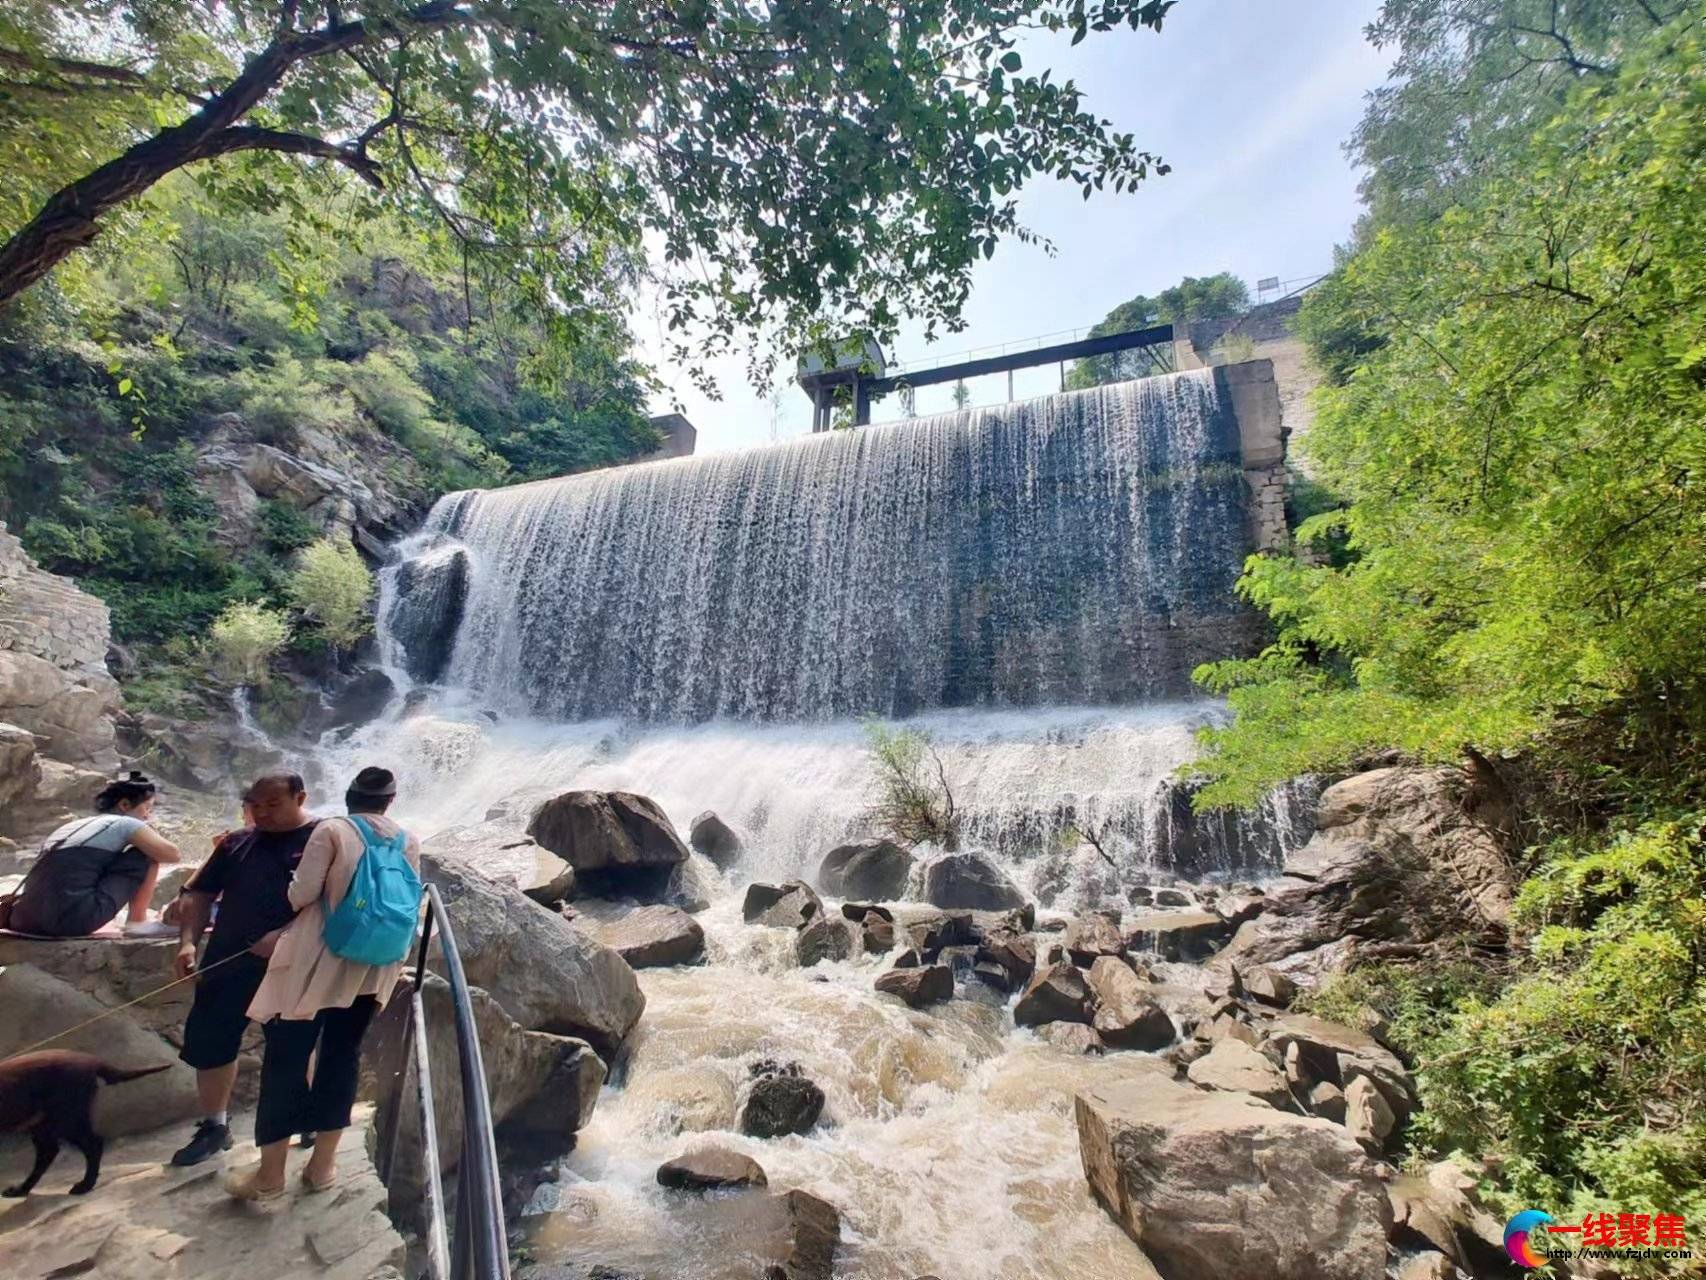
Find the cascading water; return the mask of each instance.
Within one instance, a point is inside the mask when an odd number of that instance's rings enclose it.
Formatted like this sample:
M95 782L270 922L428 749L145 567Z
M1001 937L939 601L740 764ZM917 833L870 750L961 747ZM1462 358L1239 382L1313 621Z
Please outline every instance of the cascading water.
M1074 1087L1144 1070L1144 1055L1074 1058L1020 1030L988 992L918 1013L871 991L879 957L797 968L790 935L740 922L739 890L747 881L810 878L827 850L864 830L873 777L860 715L899 717L930 734L966 819L965 842L990 854L1045 908L1120 907L1134 886L1158 879L1261 878L1307 830L1305 794L1283 790L1255 815L1198 820L1175 774L1220 706L1189 695L1194 664L1252 650L1260 631L1232 590L1249 543L1237 424L1206 371L710 457L670 461L443 499L383 577L380 628L383 659L410 689L385 718L327 749L334 774L380 760L399 772L401 816L423 834L490 821L520 829L538 801L571 787L634 790L657 799L681 830L708 808L743 832L747 853L713 883L705 966L640 973L649 1004L592 1121L527 1218L533 1253L579 1277L596 1263L628 1277L711 1280L757 1275L749 1200L683 1197L655 1185L656 1165L706 1137L758 1158L775 1186L805 1186L843 1211L837 1276L981 1275L1028 1280L1122 1280L1153 1275L1084 1190L1070 1108ZM735 1093L760 1057L796 1059L829 1095L823 1122L810 1135L760 1142L731 1133ZM1084 841L1093 830L1116 869Z
M439 544L406 568L416 590L399 585L389 620L413 675L476 690L504 709L572 721L610 715L657 721L822 719L861 714L904 715L938 707L1121 703L1186 693L1195 663L1248 649L1253 628L1231 590L1248 544L1237 423L1205 371L894 425L810 437L781 447L628 468L442 499L427 522ZM441 618L459 572L467 585L451 653L422 617Z

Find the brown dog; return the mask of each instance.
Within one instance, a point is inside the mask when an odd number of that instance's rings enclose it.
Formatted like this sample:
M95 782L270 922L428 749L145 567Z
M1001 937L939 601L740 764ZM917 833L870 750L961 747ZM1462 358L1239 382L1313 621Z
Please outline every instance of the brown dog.
M117 1084L166 1070L171 1063L131 1071L116 1068L87 1053L50 1050L25 1054L0 1061L0 1132L30 1132L35 1152L34 1166L22 1182L0 1193L8 1197L27 1196L58 1155L62 1141L71 1143L84 1155L84 1177L69 1189L73 1195L83 1195L93 1188L99 1175L103 1142L90 1123L92 1108L100 1082Z

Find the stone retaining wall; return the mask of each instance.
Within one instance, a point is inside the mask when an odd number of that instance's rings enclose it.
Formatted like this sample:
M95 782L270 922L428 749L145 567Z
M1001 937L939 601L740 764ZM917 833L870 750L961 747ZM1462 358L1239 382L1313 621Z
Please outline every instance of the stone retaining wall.
M0 650L26 653L46 660L61 670L83 676L107 676L106 657L110 636L110 619L106 605L65 578L40 569L24 550L20 542L0 522Z

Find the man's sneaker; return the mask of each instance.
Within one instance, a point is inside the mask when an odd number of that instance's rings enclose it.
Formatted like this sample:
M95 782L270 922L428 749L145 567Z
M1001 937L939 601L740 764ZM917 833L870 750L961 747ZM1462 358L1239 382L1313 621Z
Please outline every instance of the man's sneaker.
M211 1119L205 1119L199 1122L189 1142L172 1156L170 1164L180 1167L186 1167L198 1164L232 1147L233 1141L228 1126Z

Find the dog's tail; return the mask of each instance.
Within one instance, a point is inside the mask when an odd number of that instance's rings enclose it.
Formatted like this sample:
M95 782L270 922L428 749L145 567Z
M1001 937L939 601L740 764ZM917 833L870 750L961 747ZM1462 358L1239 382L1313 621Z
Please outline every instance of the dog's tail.
M102 1063L96 1070L97 1076L106 1083L113 1084L126 1082L167 1070L173 1064L169 1063L139 1069L127 1070Z

